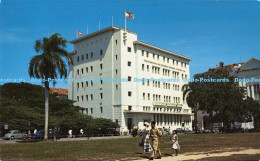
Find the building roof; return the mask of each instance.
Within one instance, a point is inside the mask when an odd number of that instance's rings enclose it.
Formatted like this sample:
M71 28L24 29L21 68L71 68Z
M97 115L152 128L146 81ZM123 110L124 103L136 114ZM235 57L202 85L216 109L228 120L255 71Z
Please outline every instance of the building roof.
M233 70L235 68L239 67L245 63L243 62L241 63L237 63L226 65L223 66L223 68L229 70ZM214 68L216 70L218 70L222 68L220 66L219 66Z
M50 93L53 94L55 93L59 95L63 95L68 96L68 89L56 88L50 88Z
M162 52L172 55L173 55L180 58L185 59L189 61L193 60L192 59L188 57L183 56L179 54L166 50L152 45L139 41L134 41L134 44L144 46L148 48L149 48Z
M79 38L75 39L71 41L69 42L73 44L74 44L76 43L92 37L105 33L105 32L119 30L124 30L121 28L111 26L106 28L105 28L101 30L88 34ZM134 34L136 34L135 32L128 30L126 31Z

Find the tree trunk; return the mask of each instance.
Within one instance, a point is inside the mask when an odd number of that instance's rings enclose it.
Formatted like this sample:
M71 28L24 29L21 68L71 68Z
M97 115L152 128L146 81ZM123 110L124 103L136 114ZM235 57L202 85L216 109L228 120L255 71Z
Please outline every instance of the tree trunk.
M47 140L48 138L48 122L49 108L49 82L47 81L45 81L45 129L44 136L44 140Z

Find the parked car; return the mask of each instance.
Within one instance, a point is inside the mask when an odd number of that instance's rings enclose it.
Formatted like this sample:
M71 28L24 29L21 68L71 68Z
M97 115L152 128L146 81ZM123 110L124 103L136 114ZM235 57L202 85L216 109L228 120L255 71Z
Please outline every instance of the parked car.
M36 134L32 134L31 139L34 139L36 141L40 141L44 139L44 131L46 130L43 129L41 130L39 130ZM54 133L49 131L48 132L48 138L50 139L54 139ZM56 139L59 139L59 136L57 132L56 135Z
M6 135L5 133L4 139L20 139L27 135L27 134L22 133L18 130L13 130L9 131Z
M92 132L92 134L94 137L109 136L118 136L121 134L114 128L109 128L106 130L98 129Z
M184 130L182 128L178 128L176 129L177 133L184 133Z
M193 132L189 130L185 130L184 133L185 134L193 134Z

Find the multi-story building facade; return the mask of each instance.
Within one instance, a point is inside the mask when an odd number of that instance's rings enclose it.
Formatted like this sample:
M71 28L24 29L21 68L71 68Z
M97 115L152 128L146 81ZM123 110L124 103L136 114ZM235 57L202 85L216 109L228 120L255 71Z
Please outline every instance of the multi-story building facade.
M111 119L119 124L122 131L130 130L135 126L142 129L144 122L156 121L157 126L162 127L169 127L172 129L181 128L191 129L191 120L192 112L185 101L183 103L183 93L181 89L184 83L182 80L185 78L190 79L189 66L190 58L159 48L137 40L137 33L119 28L113 27L109 27L71 41L74 45L75 55L73 56L74 66L70 66L69 77L78 81L69 81L69 99L76 100L75 104L84 108L84 113L96 117L101 117Z

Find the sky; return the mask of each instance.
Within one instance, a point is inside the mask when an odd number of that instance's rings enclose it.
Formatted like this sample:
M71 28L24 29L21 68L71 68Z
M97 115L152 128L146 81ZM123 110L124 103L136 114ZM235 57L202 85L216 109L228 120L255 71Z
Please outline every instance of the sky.
M127 19L127 29L134 31L138 34L139 40L182 55L192 58L190 65L191 78L194 74L203 72L218 65L221 60L227 65L246 61L253 57L260 58L260 0L130 0L34 0L0 0L0 79L16 79L36 84L42 84L39 82L33 82L28 75L28 70L30 59L37 54L34 49L34 45L35 41L52 34L59 33L69 41L75 39L77 30L86 34L88 25L88 33L98 31L100 20L101 29L111 26L111 19L113 15L113 24L117 27L124 27L124 11L125 9L135 15L135 20ZM55 85L56 88L69 88L67 83L60 82ZM73 51L74 49L72 44L68 44L67 51ZM0 81L1 86L7 81Z

